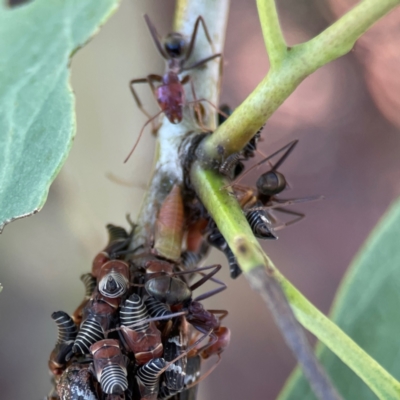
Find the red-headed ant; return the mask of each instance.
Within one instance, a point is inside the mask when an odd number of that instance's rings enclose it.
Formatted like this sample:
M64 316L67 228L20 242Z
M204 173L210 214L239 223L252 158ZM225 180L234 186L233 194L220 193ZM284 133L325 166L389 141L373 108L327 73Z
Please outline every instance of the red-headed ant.
M193 51L199 25L202 24L208 43L212 44L211 38L208 32L204 19L200 16L196 20L193 32L188 43L183 35L177 32L173 32L169 34L161 41L160 36L147 15L144 16L152 37L157 49L167 63L166 73L162 76L161 75L151 74L144 78L131 80L129 85L133 96L140 110L149 118L142 128L136 142L131 151L125 160L125 163L134 151L146 126L151 123L163 112L170 122L174 124L181 123L183 116L183 108L185 104L197 104L204 101L216 108L211 102L206 99L197 99L195 93L193 83L190 79L190 74L180 78L178 74L202 66L212 60L221 57L220 53L213 54L190 65L186 65ZM139 83L147 83L150 87L161 110L155 116L151 116L144 108L133 86ZM194 100L191 102L186 102L185 90L183 86L190 81ZM198 110L198 116L201 124L201 112ZM155 83L162 83L156 88Z

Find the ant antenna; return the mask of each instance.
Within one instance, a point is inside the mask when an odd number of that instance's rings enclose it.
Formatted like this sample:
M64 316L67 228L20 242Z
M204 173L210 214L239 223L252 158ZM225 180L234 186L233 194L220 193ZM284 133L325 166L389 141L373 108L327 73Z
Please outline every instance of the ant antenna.
M132 149L124 161L125 164L129 159L133 153L137 146L140 140L146 126L156 118L162 113L163 113L163 109L156 114L156 115L151 118L144 124L136 141Z
M146 23L149 29L150 33L157 48L159 52L162 56L164 59L168 59L168 57L164 50L162 45L161 42L161 37L158 33L155 27L152 23L148 15L146 14L145 13L144 18Z
M280 149L275 152L254 165L242 174L234 181L229 184L221 188L224 189L228 187L231 187L236 184L245 176L251 171L262 164L268 161L283 151L286 150L284 154L282 156L276 163L276 164L271 166L271 171L276 171L283 163L289 155L291 153L298 142L298 140L294 140Z

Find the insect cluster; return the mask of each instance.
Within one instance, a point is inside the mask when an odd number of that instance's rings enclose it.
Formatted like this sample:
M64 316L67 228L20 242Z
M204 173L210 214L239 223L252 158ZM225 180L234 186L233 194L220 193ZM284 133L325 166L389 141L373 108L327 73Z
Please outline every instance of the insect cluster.
M107 246L94 257L91 272L80 276L85 288L85 298L71 316L63 311L53 312L52 317L58 328L58 338L49 360L49 367L54 383L54 389L47 399L76 400L115 400L196 399L197 384L215 368L230 340L230 330L220 323L229 312L222 310L206 310L201 301L226 289L226 285L214 277L222 266L218 265L199 267L211 244L226 255L233 279L240 275L241 270L228 244L190 186L186 175L183 183L171 183L170 190L160 207L154 227L145 244L132 248L138 227L128 219L131 227L130 232L121 227L109 224L107 228L109 238ZM239 180L245 175L243 162L255 156L261 129L241 151L228 157L218 171L232 181L230 185L255 236L262 239L277 239L275 231L304 217L303 214L287 210L285 206L314 198L281 200L278 196L287 186L286 178L278 170L298 142L292 142L257 164L269 163L269 169L259 177L255 188L238 184ZM166 115L171 123L178 123L183 119L182 109L187 104L183 85L191 81L189 74L182 78L177 75L222 56L218 53L186 66L193 49L199 25L203 26L207 39L211 43L204 21L200 16L196 21L192 36L188 42L178 33L169 34L162 43L149 18L144 17L158 49L167 62L167 70L164 76L153 75L130 82L131 91L139 107L146 113L132 85L138 83L148 82L161 109ZM216 288L195 297L192 293L207 281L215 282ZM281 224L274 216L275 211L292 215L295 219ZM201 376L202 360L214 357L216 361L208 371ZM230 109L222 105L220 124L224 122ZM182 165L184 172L193 157L187 156ZM197 121L201 129L202 111L197 107ZM205 99L196 99L192 83L193 104L197 105ZM155 118L151 116L140 133ZM154 82L161 82L161 86L154 88ZM270 161L281 154L275 164Z
M219 357L229 342L230 330L220 325L227 312L223 310L206 310L200 301L225 289L225 285L213 277L220 268L219 264L209 267L187 269L184 259L176 249L181 248L183 227L183 204L179 187L175 186L162 205L158 219L153 246L149 248L128 249L136 228L133 224L129 235L123 228L108 224L109 241L105 249L94 258L91 272L83 275L81 279L85 287L85 298L72 315L59 311L51 315L58 327L58 338L49 360L49 367L54 379L55 389L48 399L169 399L179 394L181 399L195 398L196 384L200 379L201 360L215 355ZM214 280L220 287L194 298L192 292L208 280ZM167 230L173 230L168 237L164 240Z

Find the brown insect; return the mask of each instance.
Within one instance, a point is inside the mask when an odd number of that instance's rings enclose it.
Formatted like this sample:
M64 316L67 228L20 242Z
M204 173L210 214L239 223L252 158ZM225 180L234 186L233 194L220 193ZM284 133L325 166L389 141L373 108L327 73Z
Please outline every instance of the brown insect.
M87 274L83 274L80 278L83 283L84 283L85 289L85 295L83 300L76 310L74 312L72 316L72 318L76 325L78 326L81 324L83 315L83 311L88 302L92 295L96 287L96 278L93 277L92 274L88 273Z
M183 35L177 32L173 32L169 34L161 41L160 36L147 15L144 16L154 42L158 51L167 62L166 72L163 76L154 74L150 74L145 78L131 80L129 84L133 96L140 110L149 118L142 128L138 138L130 153L125 160L125 163L134 151L146 126L151 123L163 112L171 123L176 124L182 121L183 115L183 108L185 104L197 104L203 101L207 102L219 111L213 104L206 99L197 99L195 94L194 87L189 74L181 78L178 76L183 72L202 66L212 60L221 57L220 53L213 54L188 66L186 65L189 59L192 54L199 26L202 25L208 42L212 45L212 41L204 20L200 15L196 20L193 32L188 43ZM161 110L153 117L144 109L139 97L134 89L134 85L139 83L147 83L150 87ZM195 100L191 102L187 102L183 86L190 81L191 83L192 92ZM201 113L198 111L199 120L201 121ZM155 83L160 83L160 86L155 87Z
M92 263L92 275L97 278L99 274L101 268L104 264L112 259L116 259L120 257L120 253L125 251L128 246L134 230L134 226L132 223L132 230L130 234L123 228L109 223L106 227L107 229L109 238L107 246L100 252L96 255Z
M98 277L98 290L104 297L114 299L121 298L127 291L129 287L129 268L128 264L124 261L120 260L111 260L102 265Z
M58 338L55 347L51 353L48 364L50 371L55 377L56 379L60 377L67 365L67 357L71 350L77 335L77 327L70 316L66 313L62 311L58 311L53 313L51 317L56 322L58 329Z
M153 248L153 252L157 255L169 260L176 262L180 259L184 229L184 214L183 201L180 187L178 185L174 185L171 191L165 199L161 207L156 221L155 234L155 240Z
M102 391L106 394L123 394L128 387L127 374L126 366L128 361L122 353L118 341L113 339L105 339L95 343L90 347L90 351L93 356L93 363L95 375L101 386Z
M122 339L126 349L133 352L138 365L142 365L154 358L162 357L163 352L163 346L161 340L161 333L156 327L154 322L146 322L149 317L146 307L141 297L137 294L133 294L127 299L121 307L120 316ZM131 328L130 325L136 325Z

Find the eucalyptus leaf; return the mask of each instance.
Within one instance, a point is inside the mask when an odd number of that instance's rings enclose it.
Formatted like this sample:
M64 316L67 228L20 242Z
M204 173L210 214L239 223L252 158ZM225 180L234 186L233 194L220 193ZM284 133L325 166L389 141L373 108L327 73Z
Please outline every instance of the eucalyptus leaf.
M119 0L36 0L26 5L11 9L0 5L0 199L0 233L6 224L16 219L34 214L40 210L45 203L50 185L60 170L70 150L75 133L74 99L69 83L69 65L71 55L93 35L117 7Z
M391 207L374 229L365 244L353 261L337 295L330 317L362 348L396 378L400 378L400 217L400 198ZM380 389L389 383L379 375L372 374L367 380L369 386L324 345L318 345L317 352L319 358L338 389L345 399L400 399L400 394L394 395L390 393L373 393L370 388ZM316 399L298 368L289 380L278 400ZM367 362L360 366L366 370L374 366Z

